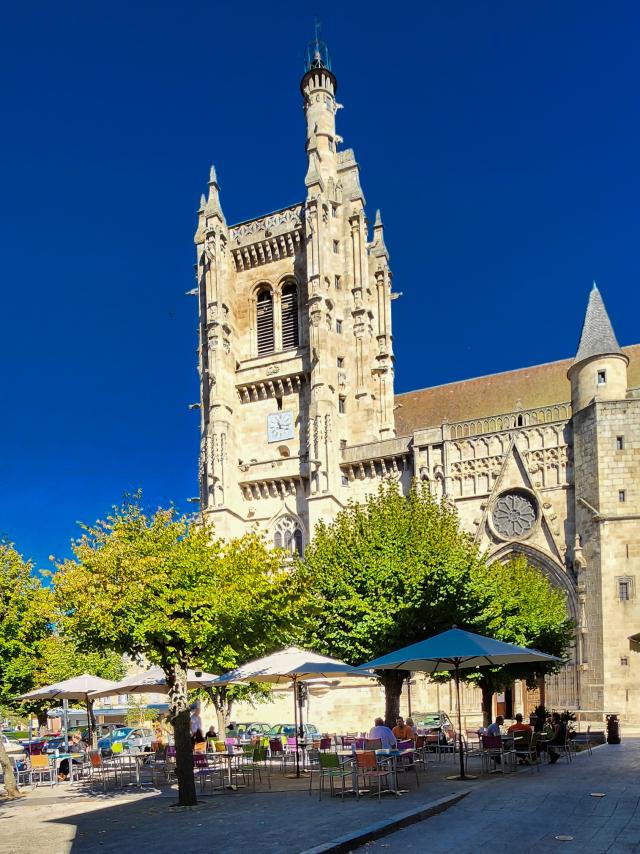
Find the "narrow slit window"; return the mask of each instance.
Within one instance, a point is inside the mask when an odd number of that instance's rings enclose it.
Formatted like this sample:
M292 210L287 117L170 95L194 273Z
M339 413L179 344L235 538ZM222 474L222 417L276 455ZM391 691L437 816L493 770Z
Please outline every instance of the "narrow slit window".
M342 286L341 283L341 276L336 274L335 277L335 289L340 290Z
M616 439L616 450L623 450L624 448L624 437L622 436L617 436Z
M597 375L597 384L598 386L605 385L606 383L606 371L604 370L598 370Z
M346 398L342 396L340 396L338 400L338 411L341 415L346 413Z
M272 353L275 347L274 330L273 296L270 290L262 290L258 296L257 301L257 349L258 355L266 355Z
M281 305L282 329L282 349L290 349L298 346L299 340L298 311L297 286L293 283L286 284L282 290Z
M626 601L630 600L631 596L631 583L627 580L620 580L618 583L618 598L622 601Z
M337 368L341 369L342 368L344 367L344 358L340 356L338 357L337 358Z
M336 321L336 332L340 334L342 333L342 320L338 319Z
M620 503L624 503L626 500L626 494L625 490L619 490L618 494L618 498Z
M336 254L340 253L339 252L339 242L338 240L334 240L333 243L333 252Z

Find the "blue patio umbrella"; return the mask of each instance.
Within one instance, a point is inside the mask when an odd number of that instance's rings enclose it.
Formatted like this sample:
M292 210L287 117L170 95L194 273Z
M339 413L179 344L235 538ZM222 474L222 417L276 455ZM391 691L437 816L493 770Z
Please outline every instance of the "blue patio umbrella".
M380 670L389 669L426 672L453 671L455 680L458 711L458 739L459 745L460 779L465 779L464 762L461 731L462 727L460 700L460 670L488 666L500 666L509 664L558 663L560 659L536 650L503 642L454 627L447 631L360 665L361 669Z

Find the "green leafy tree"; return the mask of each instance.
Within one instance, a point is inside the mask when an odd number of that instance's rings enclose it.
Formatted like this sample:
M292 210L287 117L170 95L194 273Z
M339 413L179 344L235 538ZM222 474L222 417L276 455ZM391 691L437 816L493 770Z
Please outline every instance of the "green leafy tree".
M73 544L75 559L61 563L53 581L60 606L66 609L64 626L83 649L90 651L112 650L120 654L142 655L163 668L169 689L170 718L174 729L180 805L196 804L189 726L189 700L187 690L187 666L204 668L217 660L221 666L237 663L236 640L241 636L244 652L253 651L258 654L278 646L283 635L289 631L301 592L297 573L285 570L279 553L268 549L260 538L250 535L226 543L214 538L211 529L163 508L148 517L134 498L118 508L105 520L84 528L83 536Z
M479 613L466 625L470 630L477 631L502 641L536 649L563 658L567 654L574 635L574 623L568 618L566 598L541 572L529 565L525 557L521 555L504 564L479 565L472 580ZM464 678L477 682L482 691L483 720L486 726L491 722L492 694L511 685L515 679L522 679L532 688L541 676L556 671L560 665L538 663L531 665L512 665L495 668L482 668L476 674L462 673Z
M390 481L383 484L377 493L361 504L352 503L329 524L320 524L305 554L304 562L312 587L313 608L306 631L306 642L318 651L333 655L353 664L358 664L457 625L469 623L477 611L473 581L482 563L471 537L460 530L456 513L444 502L436 501L425 486L414 484L407 497L403 496L397 484ZM393 724L398 714L402 684L409 674L404 671L379 671L379 678L385 689L385 717L387 724Z
M0 706L16 708L18 695L33 688L35 668L40 641L49 633L52 609L49 591L43 587L39 575L34 572L33 564L22 557L11 543L1 542L0 547ZM18 791L7 754L0 741L0 760L9 797L17 797Z

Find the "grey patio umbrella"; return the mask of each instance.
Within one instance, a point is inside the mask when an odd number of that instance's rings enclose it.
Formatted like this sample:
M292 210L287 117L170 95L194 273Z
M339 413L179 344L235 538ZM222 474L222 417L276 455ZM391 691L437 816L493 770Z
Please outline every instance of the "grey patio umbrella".
M94 692L112 685L110 681L86 673L75 677L37 689L22 695L17 699L26 700L51 700L55 699L64 701L65 717L65 747L68 747L68 726L66 700L82 700L86 705L90 740L92 740L95 730L95 723L93 709Z
M159 666L153 666L146 671L128 676L117 682L111 682L92 693L92 699L119 694L139 694L150 693L167 694L169 691L164 670ZM197 670L189 669L187 673L187 689L191 690L207 685L216 678L216 675Z
M558 658L535 650L507 643L456 628L452 629L363 664L360 667L375 670L391 669L428 672L453 671L455 680L458 711L458 739L459 745L460 779L465 779L464 761L462 741L462 726L460 700L460 670L488 666L499 666L508 664L549 663L560 662Z
M292 646L267 656L250 662L211 681L210 687L241 682L266 682L274 684L284 684L291 683L293 687L296 748L296 777L300 776L298 744L299 732L298 707L297 697L298 693L297 686L300 682L315 678L320 678L338 675L343 676L370 677L374 676L338 660L296 647ZM302 713L300 708L300 719Z

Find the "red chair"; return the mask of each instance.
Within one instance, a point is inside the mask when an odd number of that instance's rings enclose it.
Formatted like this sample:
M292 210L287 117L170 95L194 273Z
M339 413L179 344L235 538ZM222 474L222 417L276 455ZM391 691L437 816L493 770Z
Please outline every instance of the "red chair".
M377 780L378 792L378 799L380 802L382 791L382 781L386 780L386 791L392 791L390 784L390 779L394 772L388 763L378 763L375 752L371 751L364 751L356 754L356 760L357 770L362 772L363 783L366 788L368 781ZM397 798L399 793L394 791ZM357 796L359 799L359 790Z

